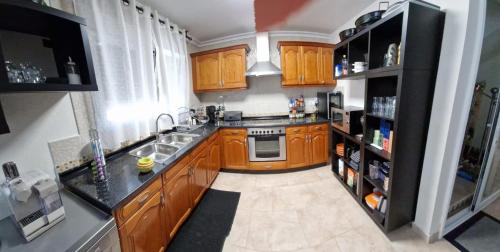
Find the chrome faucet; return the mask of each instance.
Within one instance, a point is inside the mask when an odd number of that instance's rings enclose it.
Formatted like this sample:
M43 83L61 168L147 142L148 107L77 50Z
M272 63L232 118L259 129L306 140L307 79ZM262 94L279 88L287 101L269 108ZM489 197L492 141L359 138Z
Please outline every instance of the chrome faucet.
M173 117L170 114L166 113L162 113L157 117L156 122L156 139L158 142L160 133L159 128L159 119L163 116L168 116L170 118L172 126L176 125L175 124Z

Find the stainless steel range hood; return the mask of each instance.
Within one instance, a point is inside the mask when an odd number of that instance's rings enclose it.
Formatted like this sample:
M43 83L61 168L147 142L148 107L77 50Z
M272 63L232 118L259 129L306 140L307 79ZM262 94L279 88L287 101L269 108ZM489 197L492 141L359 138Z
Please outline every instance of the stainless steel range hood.
M246 75L250 77L271 76L281 75L281 70L274 65L270 62L269 39L268 32L261 32L256 34L256 50L257 60L255 64L247 71Z

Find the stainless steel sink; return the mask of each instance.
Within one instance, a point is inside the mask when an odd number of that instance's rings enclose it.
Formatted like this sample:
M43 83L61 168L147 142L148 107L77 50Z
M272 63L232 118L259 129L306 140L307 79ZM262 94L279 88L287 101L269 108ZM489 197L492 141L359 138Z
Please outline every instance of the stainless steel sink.
M200 136L195 134L177 133L169 133L171 134L164 135L160 135L157 141L157 143L164 144L166 144L178 147L182 147L190 143L195 140L196 137Z
M160 163L166 162L165 161L179 150L179 147L174 146L166 144L158 143L154 143L154 142L142 146L135 149L129 152L130 155L137 157L148 157L152 158L155 162Z

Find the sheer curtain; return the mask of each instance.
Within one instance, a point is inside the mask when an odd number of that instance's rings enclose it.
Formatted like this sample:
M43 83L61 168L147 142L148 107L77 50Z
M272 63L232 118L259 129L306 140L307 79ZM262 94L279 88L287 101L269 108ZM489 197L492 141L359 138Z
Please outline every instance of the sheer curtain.
M159 88L159 93L161 108L164 112L174 115L175 120L179 119L175 116L178 108L188 106L190 89L189 80L189 72L187 49L187 44L185 34L185 30L180 30L175 24L171 24L167 18L161 17L156 10L154 14L155 20L153 23L155 40L157 47L157 68Z
M170 31L168 20L164 24L160 24L157 13L151 18L152 11L149 7L132 0L126 4L120 0L75 0L75 7L77 15L84 17L87 21L90 41L99 91L91 93L93 103L96 126L102 137L105 148L114 149L119 148L123 142L135 141L148 136L155 130L155 118L161 112L169 112L174 113L177 107L187 105L188 83L186 43L184 36L178 35L178 28ZM138 12L137 7L142 10Z

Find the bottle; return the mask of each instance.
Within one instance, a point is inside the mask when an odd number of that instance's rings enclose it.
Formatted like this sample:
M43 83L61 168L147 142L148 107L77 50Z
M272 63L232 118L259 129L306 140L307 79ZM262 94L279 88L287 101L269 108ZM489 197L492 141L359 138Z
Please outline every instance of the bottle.
M342 74L344 75L348 75L348 71L349 65L348 61L345 54L344 56L343 54L342 63Z
M71 84L82 84L78 68L76 65L76 63L72 61L71 57L69 57L69 61L66 63L65 67L68 79L68 83Z

